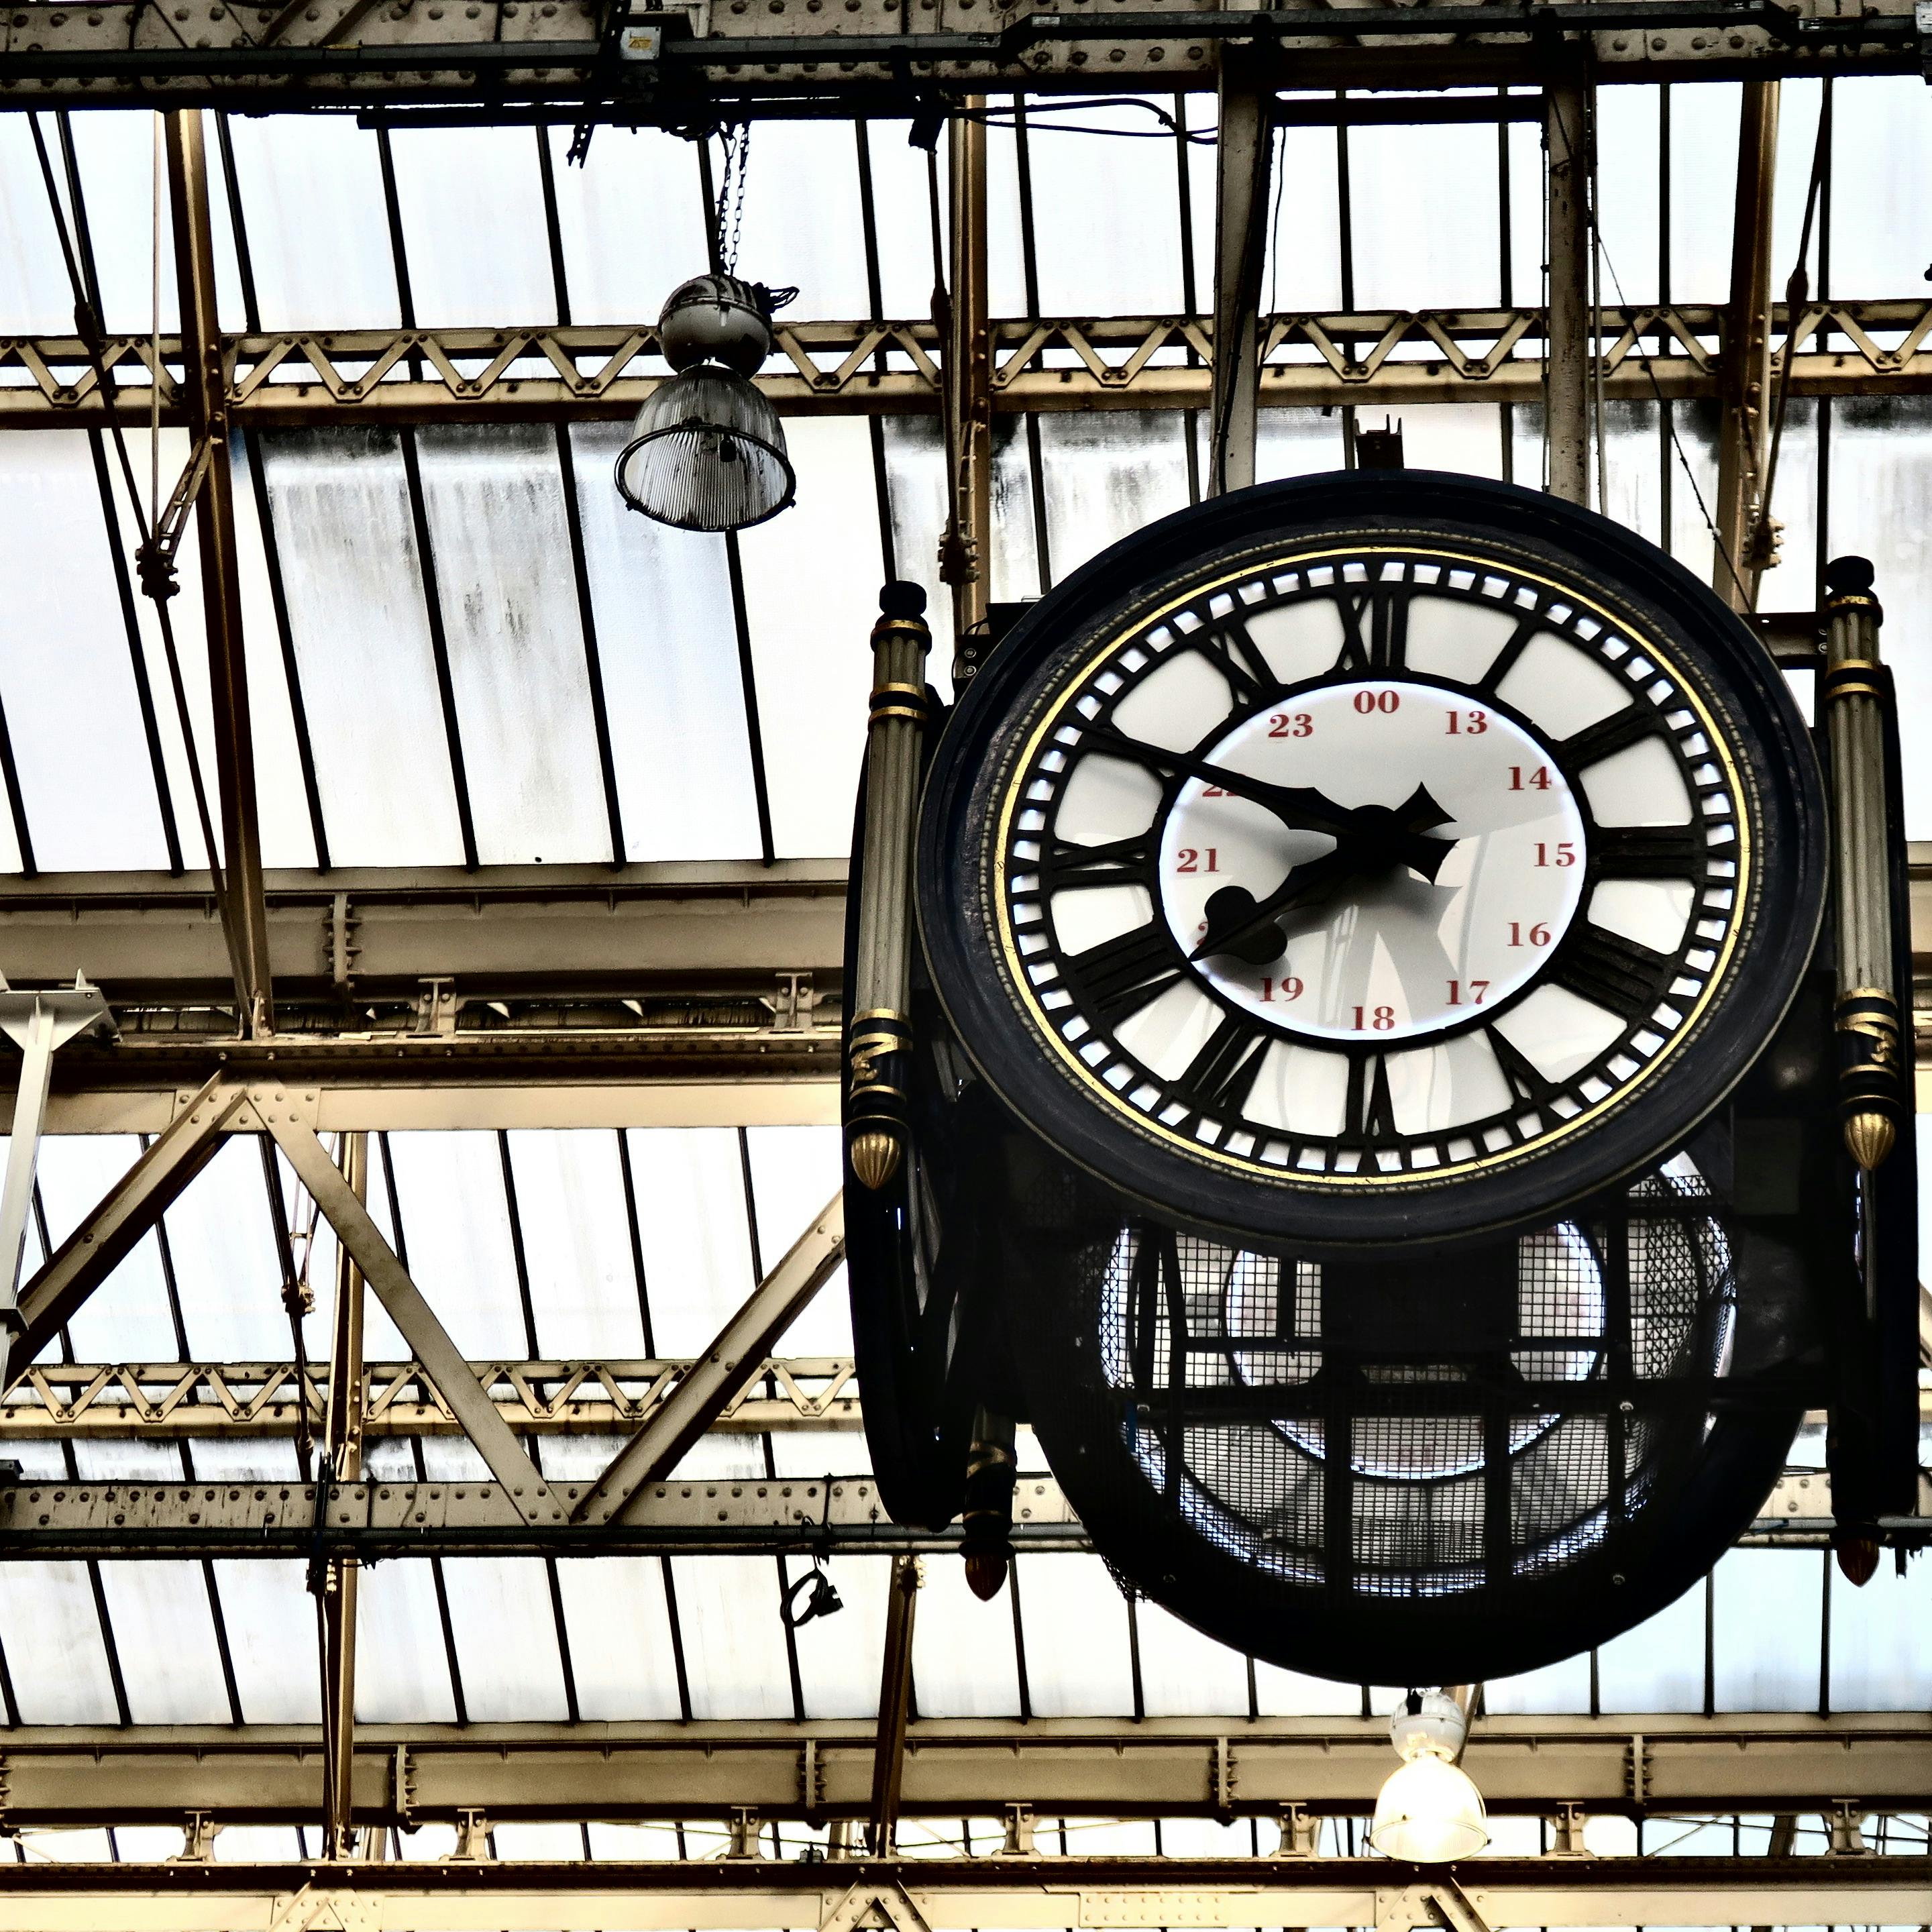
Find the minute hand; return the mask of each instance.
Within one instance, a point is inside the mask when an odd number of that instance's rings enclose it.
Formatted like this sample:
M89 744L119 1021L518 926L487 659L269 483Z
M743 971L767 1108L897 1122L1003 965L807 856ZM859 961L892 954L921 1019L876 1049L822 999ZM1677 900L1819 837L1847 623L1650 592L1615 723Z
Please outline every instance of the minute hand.
M1338 837L1348 828L1352 814L1314 788L1283 787L1197 758L1132 738L1109 727L1089 725L1082 728L1082 745L1122 756L1152 769L1197 778L1220 790L1262 805L1289 827Z

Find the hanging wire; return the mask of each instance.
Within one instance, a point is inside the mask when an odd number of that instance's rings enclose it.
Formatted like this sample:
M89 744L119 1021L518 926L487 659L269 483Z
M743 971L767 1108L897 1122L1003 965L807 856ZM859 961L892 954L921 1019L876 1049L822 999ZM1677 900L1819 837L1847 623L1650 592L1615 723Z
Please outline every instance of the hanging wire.
M151 351L154 375L150 386L150 488L148 520L150 529L158 528L160 517L159 489L160 458L160 286L162 247L162 186L164 165L163 116L159 110L154 112L152 155L152 198Z
M1601 280L1603 255L1599 213L1596 94L1594 88L1586 90L1584 97L1584 174L1586 214L1591 239L1590 279L1591 321L1591 395L1594 424L1597 508L1600 514L1609 516L1606 418Z

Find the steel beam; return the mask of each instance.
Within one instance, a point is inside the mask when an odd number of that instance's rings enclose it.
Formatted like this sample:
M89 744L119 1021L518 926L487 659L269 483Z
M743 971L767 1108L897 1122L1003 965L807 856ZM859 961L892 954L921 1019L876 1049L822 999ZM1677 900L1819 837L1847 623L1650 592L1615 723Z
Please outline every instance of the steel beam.
M1573 503L1588 505L1590 494L1589 377L1598 334L1589 298L1591 250L1590 199L1593 172L1590 150L1592 106L1587 86L1567 76L1546 90L1545 125L1549 306L1546 392L1546 488L1551 494Z
M902 1932L953 1932L953 1928L1360 1926L1492 1928L1799 1924L1919 1924L1932 1918L1932 1860L1921 1857L1480 1858L1443 1875L1371 1858L1084 1858L1027 1857L784 1862L749 1858L652 1864L493 1860L263 1866L212 1860L166 1864L76 1864L46 1860L0 1866L0 1927L42 1932L213 1932L213 1928L357 1928L357 1932L555 1932L559 1926L615 1932L818 1932L877 1926Z
M1216 350L1211 369L1209 494L1252 485L1255 473L1261 354L1261 292L1266 253L1274 132L1270 117L1271 90L1264 89L1232 50L1223 59L1220 98L1213 336Z
M986 621L992 578L992 345L989 325L987 138L984 121L962 116L950 124L948 160L949 220L945 356L938 379L944 388L941 414L948 469L948 518L940 547L941 578L952 589L956 646Z
M778 1820L864 1818L872 1802L875 1729L872 1720L357 1726L352 1799L358 1824L450 1822L466 1810L495 1820L722 1819L745 1808ZM903 1816L995 1817L1014 1803L1053 1817L1274 1816L1291 1804L1318 1815L1358 1815L1370 1809L1390 1765L1385 1716L1369 1718L914 1718L907 1728L899 1801ZM1463 1760L1494 1813L1547 1816L1571 1803L1592 1814L1638 1817L1726 1811L1822 1813L1844 1802L1870 1812L1922 1810L1932 1781L1932 1717L1908 1714L1500 1716L1483 1720ZM25 1726L4 1740L8 1828L155 1824L199 1810L229 1824L288 1824L314 1819L323 1739L319 1726L139 1726L122 1728Z

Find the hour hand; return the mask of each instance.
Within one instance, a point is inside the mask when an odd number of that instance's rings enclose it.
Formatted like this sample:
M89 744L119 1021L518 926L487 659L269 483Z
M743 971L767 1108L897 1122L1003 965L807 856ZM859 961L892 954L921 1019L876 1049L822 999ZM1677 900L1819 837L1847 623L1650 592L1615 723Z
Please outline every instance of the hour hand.
M1210 897L1206 905L1208 932L1189 956L1192 961L1217 956L1234 957L1256 965L1270 964L1286 950L1286 940L1278 922L1281 914L1300 904L1325 897L1355 872L1355 860L1344 847L1292 868L1278 889L1259 902L1244 887L1223 887Z

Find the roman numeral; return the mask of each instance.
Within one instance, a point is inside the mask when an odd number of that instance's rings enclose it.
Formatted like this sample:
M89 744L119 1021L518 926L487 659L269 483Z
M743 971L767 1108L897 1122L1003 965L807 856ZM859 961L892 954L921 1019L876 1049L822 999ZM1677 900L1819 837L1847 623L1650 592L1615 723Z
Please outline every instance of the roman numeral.
M1152 922L1090 948L1065 962L1064 970L1081 990L1085 1001L1112 1028L1178 982L1182 974L1172 936L1162 922Z
M1699 828L1695 824L1678 826L1600 828L1589 841L1588 861L1598 876L1623 878L1700 879L1705 872L1708 854Z
M1603 760L1661 729L1657 718L1647 707L1634 703L1564 740L1555 747L1560 761L1567 769L1580 770Z
M1252 710L1271 699L1283 688L1243 625L1236 621L1224 620L1219 627L1198 638L1195 646L1228 682L1238 707Z
M1232 1013L1223 1018L1175 1084L1204 1112L1240 1116L1243 1112L1271 1042Z
M1540 613L1524 616L1478 683L1472 688L1493 696L1533 638L1544 626Z
M1345 1102L1343 1140L1371 1146L1382 1143L1392 1143L1398 1138L1384 1058L1378 1054L1352 1056Z
M1344 629L1344 642L1336 668L1366 674L1400 671L1404 665L1411 592L1405 586L1375 586L1354 597L1344 596L1336 598Z
M1533 1106L1542 1106L1558 1092L1557 1084L1549 1079L1496 1028L1491 1027L1484 1030L1514 1101Z
M1108 886L1124 884L1151 884L1154 871L1152 830L1133 836L1091 847L1055 841L1038 865L1042 892L1050 894L1064 890Z
M1572 925L1546 969L1546 978L1588 1001L1630 1022L1651 1007L1661 996L1676 968L1673 959L1583 919Z

